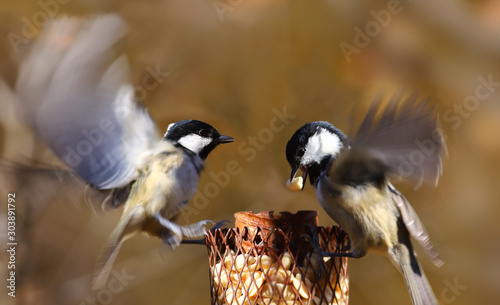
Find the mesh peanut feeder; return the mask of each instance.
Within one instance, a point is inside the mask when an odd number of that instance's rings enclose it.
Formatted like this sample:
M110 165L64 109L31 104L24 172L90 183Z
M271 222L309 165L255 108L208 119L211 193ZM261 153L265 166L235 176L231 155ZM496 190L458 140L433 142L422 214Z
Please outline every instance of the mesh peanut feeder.
M211 304L243 305L280 304L348 304L348 284L347 257L323 257L316 253L311 243L314 233L322 249L329 252L338 252L345 251L348 242L347 235L337 227L326 228L317 226L317 213L313 211L300 211L296 214L284 212L276 216L271 212L263 212L256 214L249 212L235 213L236 228L215 230L207 233L206 240L208 248L210 271Z

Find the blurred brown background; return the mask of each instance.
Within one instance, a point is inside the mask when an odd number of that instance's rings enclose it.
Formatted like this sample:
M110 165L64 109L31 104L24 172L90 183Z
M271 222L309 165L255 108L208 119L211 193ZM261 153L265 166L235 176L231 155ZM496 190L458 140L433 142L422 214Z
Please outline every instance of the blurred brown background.
M105 12L119 12L129 24L126 45L138 98L147 106L162 133L170 122L187 118L196 118L211 123L223 133L235 137L235 143L219 148L209 158L199 186L201 190L224 172L229 161L235 160L241 169L209 194L212 198L191 203L178 222L194 222L204 219L233 220L233 212L245 210L297 211L303 209L320 210L320 225L332 225L333 221L322 211L309 184L302 193L289 193L284 186L290 171L284 155L286 141L305 121L328 120L348 133L350 125L349 111L357 104L360 117L377 91L382 90L389 96L398 88L421 92L438 104L438 111L447 139L449 154L438 188L425 186L415 192L409 184L397 184L419 214L446 263L442 268L435 268L423 254L420 259L441 304L500 304L500 82L500 39L500 2L496 1L348 1L332 0L316 1L184 0L108 1L59 0L25 1L4 0L0 5L0 71L5 81L0 98L0 146L3 155L21 161L28 157L51 162L51 155L15 122L7 107L12 100L6 88L14 83L20 58L44 25L47 16L76 15L83 17ZM126 241L114 268L125 274L105 291L89 292L90 276L100 248L118 220L122 209L106 212L93 209L82 201L82 189L70 186L71 177L49 178L37 173L28 176L16 173L1 175L0 219L1 249L0 275L5 285L7 261L5 248L7 192L15 192L17 196L17 297L8 297L4 284L0 290L1 304L209 304L207 250L200 246L185 245L170 253L158 240L140 235ZM350 304L411 304L402 277L385 257L373 254L361 260L350 260ZM152 75L156 82L145 87L143 78ZM284 110L290 114L287 119L275 121ZM270 129L272 123L281 128Z

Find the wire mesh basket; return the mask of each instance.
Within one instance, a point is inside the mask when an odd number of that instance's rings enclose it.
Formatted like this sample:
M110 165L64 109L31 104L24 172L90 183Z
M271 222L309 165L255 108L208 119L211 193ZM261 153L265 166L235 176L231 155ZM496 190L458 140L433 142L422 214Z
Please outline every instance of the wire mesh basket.
M211 304L245 305L278 304L348 304L348 278L347 257L323 257L316 252L311 242L316 234L316 239L323 250L331 252L345 251L349 245L347 235L337 227L317 227L317 213L313 211L300 211L296 214L283 212L275 217L272 212L263 212L256 214L249 212L241 212L235 214L237 228L219 229L207 233L206 240L208 248L210 272Z

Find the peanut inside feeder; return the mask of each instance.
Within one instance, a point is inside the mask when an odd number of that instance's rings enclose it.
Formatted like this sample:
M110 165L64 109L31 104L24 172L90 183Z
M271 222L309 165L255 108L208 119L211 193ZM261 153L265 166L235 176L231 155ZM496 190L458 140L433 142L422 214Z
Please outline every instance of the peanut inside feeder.
M322 249L329 252L344 251L347 240L347 235L336 227L326 228L317 226L317 213L313 211L300 211L295 214L284 212L277 216L270 212L263 212L256 214L249 212L240 212L235 214L236 229L218 229L207 234L206 239L208 247L210 270L211 304L238 304L242 305L259 304L348 304L348 284L347 257L322 257L315 252L309 240L317 233L317 238Z

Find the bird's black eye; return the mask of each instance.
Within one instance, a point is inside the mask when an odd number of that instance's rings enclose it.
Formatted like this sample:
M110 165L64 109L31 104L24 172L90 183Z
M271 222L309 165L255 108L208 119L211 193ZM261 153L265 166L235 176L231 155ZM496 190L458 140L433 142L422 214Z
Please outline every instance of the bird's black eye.
M306 150L302 147L301 147L297 149L296 154L298 157L302 157L304 155L305 151Z
M201 129L198 134L202 137L207 137L208 133L205 129Z

